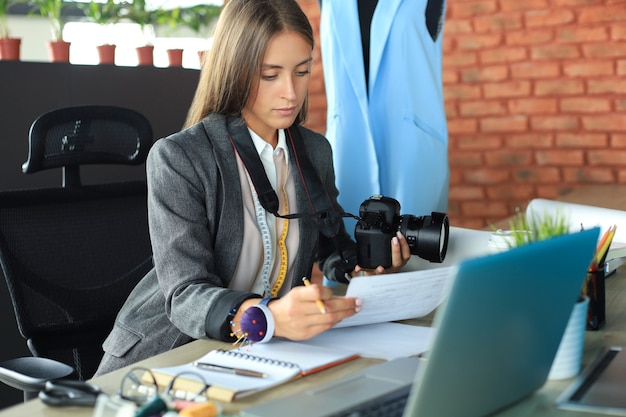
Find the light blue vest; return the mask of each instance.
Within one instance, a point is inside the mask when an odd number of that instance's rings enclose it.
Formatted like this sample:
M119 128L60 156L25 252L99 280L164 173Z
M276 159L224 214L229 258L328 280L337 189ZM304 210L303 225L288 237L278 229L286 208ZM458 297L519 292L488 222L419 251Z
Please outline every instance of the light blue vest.
M361 203L375 193L398 199L402 208L402 214L425 215L435 211L447 211L449 181L448 140L442 84L442 32L433 42L425 23L425 11L427 0L380 0L372 18L370 39L369 102L366 89L358 12L356 0L323 0L320 29L322 57L328 106L326 135L333 147L337 185L340 192L339 201L346 211L357 214Z

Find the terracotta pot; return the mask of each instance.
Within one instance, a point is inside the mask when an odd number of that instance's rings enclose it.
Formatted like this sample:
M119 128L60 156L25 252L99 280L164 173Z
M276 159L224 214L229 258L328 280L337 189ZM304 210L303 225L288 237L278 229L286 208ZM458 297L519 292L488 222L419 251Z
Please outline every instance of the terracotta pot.
M197 51L199 59L200 66L202 66L204 61L205 56L208 51L204 50L200 50L198 51Z
M115 55L116 45L105 44L103 45L99 45L96 47L98 52L99 60L99 64L115 64Z
M183 55L183 49L167 49L167 53L170 67L182 67Z
M9 60L20 61L20 52L21 38L0 38L0 60Z
M153 66L153 56L154 46L150 45L138 47L136 49L137 52L138 62L138 66Z
M51 62L69 63L70 57L70 43L62 40L56 41L47 41L48 54Z

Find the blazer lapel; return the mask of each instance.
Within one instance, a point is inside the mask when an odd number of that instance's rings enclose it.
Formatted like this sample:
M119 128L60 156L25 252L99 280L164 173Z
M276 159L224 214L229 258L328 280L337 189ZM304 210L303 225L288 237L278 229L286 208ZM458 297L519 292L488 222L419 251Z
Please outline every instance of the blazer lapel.
M221 184L222 192L218 192L215 198L221 198L219 212L223 214L228 213L228 218L243 218L243 210L240 181L236 155L232 145L228 139L228 135L249 135L246 125L241 118L226 118L220 115L209 115L210 122L205 119L204 124L215 154L215 162L218 168ZM220 248L222 244L230 246L233 242L233 236L237 237L234 241L237 245L237 256L231 258L218 255L215 260L220 266L229 280L234 276L243 240L243 221L230 222L227 227L217 227L217 236L215 237L216 253L227 253L231 249ZM237 196L229 199L225 194ZM220 117L222 121L214 123ZM220 217L220 222L226 221Z
M365 82L364 65L361 44L360 27L356 0L351 1L342 0L338 1L325 2L322 8L323 13L331 13L330 21L333 35L332 36L340 52L336 56L341 57L348 76L350 80L351 86L357 97L363 114L367 114L367 95Z
M382 57L392 24L398 9L403 0L385 0L383 7L383 2L379 1L372 18L370 40L370 62L369 91L373 90L380 65ZM404 0L407 1L422 1L420 0ZM414 18L420 18L419 15Z

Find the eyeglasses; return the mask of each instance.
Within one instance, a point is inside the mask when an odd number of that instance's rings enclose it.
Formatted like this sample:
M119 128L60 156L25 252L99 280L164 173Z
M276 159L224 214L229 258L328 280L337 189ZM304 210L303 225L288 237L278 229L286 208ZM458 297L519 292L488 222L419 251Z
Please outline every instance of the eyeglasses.
M186 401L201 402L208 401L207 392L209 385L201 374L190 371L184 371L174 376L166 388L164 393L169 399L173 401L178 399ZM191 392L183 388L177 387L176 383L179 377L184 375L189 375L197 377L202 382L203 386L198 392Z
M122 379L117 394L119 398L132 402L140 406L154 399L158 394L158 386L154 374L147 368L136 367L129 370Z
M136 367L129 370L121 380L117 395L113 396L101 395L97 399L93 417L130 417L140 414L144 415L143 411L149 410L149 415L159 414L172 406L179 400L188 402L203 403L208 402L207 391L209 385L201 374L187 371L174 376L162 393L160 393L156 378L149 368ZM191 392L185 388L183 383L177 386L177 382L182 375L192 375L202 382L203 388L197 392Z
M134 402L137 405L143 405L153 400L159 393L158 384L155 376L148 368L136 367L128 371L122 379L118 392L118 396L123 399ZM201 374L190 371L185 371L174 376L166 387L161 395L170 401L181 400L199 402L209 401L206 393L209 385ZM191 375L201 381L203 388L197 392L191 392L187 390L183 384L176 385L182 375Z

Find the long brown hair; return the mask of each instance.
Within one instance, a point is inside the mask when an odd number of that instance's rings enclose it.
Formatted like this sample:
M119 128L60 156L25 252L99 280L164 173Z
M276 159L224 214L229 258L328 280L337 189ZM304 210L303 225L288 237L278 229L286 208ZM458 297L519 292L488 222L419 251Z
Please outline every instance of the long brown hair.
M199 82L184 127L196 124L209 114L216 113L231 116L240 115L251 94L255 94L261 72L263 58L270 41L275 35L285 31L290 31L301 35L314 48L313 30L305 14L295 0L229 0L220 15L215 31L212 48L206 54L202 67ZM304 103L296 119L296 123L302 123L306 119L308 98L305 98Z

